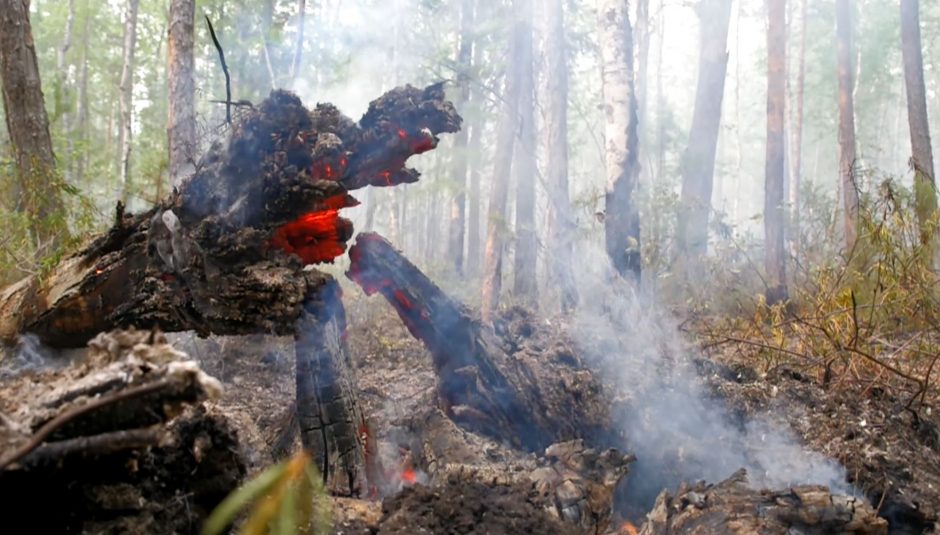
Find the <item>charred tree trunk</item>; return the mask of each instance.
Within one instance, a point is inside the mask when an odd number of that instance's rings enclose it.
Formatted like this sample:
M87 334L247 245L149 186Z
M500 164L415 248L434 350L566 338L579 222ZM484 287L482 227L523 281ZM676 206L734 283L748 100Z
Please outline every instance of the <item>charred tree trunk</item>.
M911 165L915 175L915 201L922 242L932 253L937 244L931 235L937 231L928 230L937 210L937 193L926 103L919 12L919 0L901 0L901 32L908 114L912 151ZM927 257L933 261L932 254Z
M515 249L513 275L513 292L516 299L530 307L537 307L537 238L535 226L536 182L535 113L535 77L533 63L533 11L532 0L514 0L514 9L518 9L517 16L519 37L515 60L519 62L518 133L518 147L515 153L514 173L516 181L515 212Z
M65 260L44 278L30 277L0 292L0 341L11 343L23 332L35 333L44 343L56 346L79 346L97 333L118 326L158 327L166 331L193 330L201 334L296 334L298 395L302 403L317 402L299 412L304 444L315 451L334 492L354 493L362 490L360 471L369 441L362 438L363 423L348 392L346 355L342 343L343 314L334 280L320 271L304 269L305 265L329 262L344 252L352 232L351 223L337 215L340 209L357 204L347 191L368 185L389 186L417 180L418 172L404 166L408 157L437 147L437 133L458 131L461 121L438 83L422 90L409 86L393 90L373 102L357 125L328 103L309 112L292 93L277 91L233 125L228 143L216 143L187 181L166 200L142 215L127 215L120 204L114 226L84 250Z
M453 260L455 272L461 277L464 273L464 241L466 225L467 176L468 164L468 143L469 129L464 128L455 136L454 149L454 172L455 190L451 202L448 225L447 258ZM463 0L461 3L459 44L457 54L457 63L458 100L456 104L459 108L470 101L471 95L470 71L473 54L473 39L471 33L474 23L474 0Z
M768 303L777 303L787 299L784 235L784 172L785 160L784 123L786 88L786 31L785 27L786 13L786 0L768 0L768 80L767 103L767 133L765 171L764 227L765 231L765 267L768 277L766 295Z
M599 10L602 79L605 120L606 185L605 202L605 233L606 251L616 271L622 276L639 283L641 271L639 209L636 198L637 181L639 172L636 100L634 90L632 35L626 0L602 0Z
M376 234L362 233L350 251L351 264L347 276L361 286L367 294L381 293L395 309L413 336L421 340L431 353L438 380L438 396L441 407L449 417L460 425L499 440L509 440L514 446L530 451L538 451L555 441L600 434L608 415L600 389L590 374L570 352L561 359L554 359L541 352L532 360L508 354L504 344L499 343L493 328L472 316L468 310L445 294L387 241ZM549 381L539 381L538 377L553 378Z
M513 27L509 49L510 62L505 77L505 89L496 140L496 152L493 162L493 173L487 221L487 234L484 255L484 269L482 285L481 314L484 321L492 321L493 315L499 304L502 284L502 266L504 242L508 227L506 213L509 184L518 119L517 104L519 100L521 69L517 52L522 46L521 42L524 38L525 24L517 18ZM521 0L515 0L514 11L520 6Z
M698 7L700 26L700 46L699 69L695 105L688 145L682 161L682 185L678 227L679 244L691 263L707 253L709 218L712 207L712 196L714 171L728 58L727 39L731 8L731 0L703 0Z
M577 305L578 297L571 264L573 260L573 235L575 228L569 196L568 171L568 71L563 4L562 0L551 0L546 5L548 26L546 93L548 97L548 109L545 130L547 134L548 169L547 173L550 207L550 227L548 232L551 278L560 286L562 310L569 311Z
M126 206L130 194L131 182L130 172L132 145L134 61L137 33L137 18L139 6L139 0L128 0L125 14L124 33L123 63L120 81L120 148L119 173L121 184L121 199Z
M179 187L183 179L195 172L195 163L197 158L195 104L194 29L195 5L194 0L172 0L169 13L168 76L169 95L168 120L169 166L169 175L171 183L174 187Z
M843 196L845 239L846 249L849 253L853 250L857 237L859 195L856 177L856 164L857 160L853 92L854 85L852 63L852 26L851 17L852 3L847 0L836 0L837 43L839 123L839 164L841 188Z
M28 215L33 236L39 252L54 246L67 236L67 229L54 221L63 219L63 206L57 184L56 165L49 128L49 122L44 103L39 70L29 18L29 0L0 0L0 80L2 87L4 114L15 161L16 179L13 191L16 209Z

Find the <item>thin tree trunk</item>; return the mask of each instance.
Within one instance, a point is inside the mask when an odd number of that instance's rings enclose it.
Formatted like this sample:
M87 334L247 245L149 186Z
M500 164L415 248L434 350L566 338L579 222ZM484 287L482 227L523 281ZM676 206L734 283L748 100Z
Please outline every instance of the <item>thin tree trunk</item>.
M502 266L504 242L507 229L506 212L514 148L516 128L518 124L517 104L519 100L520 82L522 66L518 54L526 29L525 22L522 18L523 9L523 0L513 0L514 21L509 48L509 65L505 80L505 88L496 141L496 151L493 162L493 171L490 202L488 208L487 235L484 254L484 269L482 285L481 316L484 322L491 322L499 303L502 281Z
M605 217L605 240L607 253L614 267L621 276L639 284L641 270L639 213L635 195L639 166L638 159L637 114L633 72L632 33L626 0L601 0L599 7L599 39L601 50L602 83L605 117L605 162L606 166Z
M767 272L767 302L773 304L787 299L784 236L784 212L785 208L784 183L785 148L784 131L786 86L786 31L785 27L786 9L786 0L768 0L768 79L767 102L767 140L766 144L764 221L765 233L765 268Z
M291 79L294 83L299 75L301 65L303 50L305 27L306 0L298 0L298 33L292 62L291 73Z
M18 200L18 209L28 214L31 230L39 253L49 252L45 248L53 248L68 234L65 225L55 223L64 219L63 207L57 186L56 167L47 113L44 104L40 76L29 17L29 0L0 0L0 75L5 119L16 167L16 177L13 190L13 198Z
M657 45L657 78L656 82L657 90L657 101L656 105L657 123L657 134L656 138L657 152L657 175L660 180L665 176L665 127L664 114L667 105L663 88L663 56L665 36L665 26L666 20L664 14L664 0L660 0L658 8L659 18L659 37Z
M481 207L482 203L480 161L482 132L484 127L483 121L478 118L469 128L468 154L474 156L473 160L469 166L469 197L466 270L468 275L475 276L480 272L481 248Z
M637 57L636 87L638 111L638 130L640 139L645 143L648 139L648 127L647 123L648 109L648 66L650 42L649 0L638 0L636 10L636 35Z
M455 272L461 277L464 272L464 242L466 222L466 199L468 159L468 129L464 128L455 137L453 178L456 190L451 200L448 225L447 258L453 260ZM459 45L457 53L457 81L459 85L459 91L455 105L459 110L471 101L470 71L473 49L473 42L471 33L474 23L474 0L462 0L461 4Z
M182 180L194 172L197 153L196 138L194 58L194 28L195 6L194 0L172 0L170 7L168 59L168 85L169 97L168 118L169 172L171 184L175 187L179 187Z
M791 150L792 154L791 163L791 175L789 197L792 215L791 224L790 240L795 250L800 248L801 224L800 193L802 178L802 151L805 79L806 32L807 24L807 0L801 0L800 41L797 70L796 104L793 110L794 114L791 131L792 137Z
M929 227L937 209L937 195L926 102L919 14L919 0L901 0L901 37L907 99L907 105L912 151L911 165L915 174L915 202L922 243L928 247L932 261L932 249L934 245Z
M681 204L678 221L679 245L691 261L706 254L708 241L708 228L713 186L714 171L728 58L727 40L732 0L702 0L698 6L700 25L700 47L699 70L695 104L688 145L682 161L682 179Z
M131 186L130 175L132 144L133 102L134 68L134 59L136 46L137 18L140 0L128 0L125 16L124 33L123 63L120 81L120 113L121 117L120 138L121 155L120 159L119 174L121 182L121 200L126 204L128 200Z
M844 208L844 219L846 251L852 251L857 237L857 221L859 205L858 190L855 171L857 158L854 113L852 55L852 45L851 2L847 0L837 0L836 7L837 33L837 44L839 121L840 177Z
M548 233L551 277L560 286L562 310L566 312L577 306L578 296L571 265L573 258L573 234L575 229L568 189L568 131L567 126L568 104L568 72L563 0L548 0L547 5L547 59L546 92L548 100L548 110L546 123L548 163L547 177L549 194L549 229Z
M72 105L67 77L68 70L67 55L72 45L75 14L75 0L68 0L66 25L62 43L57 51L56 62L54 122L58 121L60 125L60 131L65 138L69 158L67 164L62 171L68 181L71 177L71 171L74 158L74 143L71 134L71 125L69 111Z
M88 125L88 69L89 59L88 55L89 35L89 22L92 16L88 9L87 0L85 4L82 40L82 48L81 65L79 71L77 104L76 105L76 125L79 147L75 177L75 183L79 185L83 183L85 170L88 159L88 150L86 145Z
M521 65L518 108L520 123L516 130L518 134L518 148L515 152L514 174L516 179L515 214L515 230L516 238L513 277L513 293L524 304L531 307L537 306L537 238L535 226L535 206L536 202L535 179L536 169L535 152L536 148L535 115L535 78L533 57L532 28L533 13L532 0L515 0L522 3L523 12L521 16L524 27L517 56Z

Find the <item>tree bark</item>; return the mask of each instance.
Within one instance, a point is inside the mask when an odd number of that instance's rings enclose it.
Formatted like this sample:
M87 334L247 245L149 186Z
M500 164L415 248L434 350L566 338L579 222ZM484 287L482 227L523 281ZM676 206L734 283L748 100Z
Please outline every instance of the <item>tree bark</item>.
M648 74L650 37L649 0L638 0L636 10L636 35L637 57L636 90L638 109L638 135L643 142L647 141L648 127L647 123L648 111Z
M168 120L169 172L171 184L178 188L184 178L194 173L197 155L195 105L194 27L195 7L195 0L172 0L169 13L168 74L168 89L169 95Z
M728 60L727 39L732 0L702 0L698 7L700 26L700 46L699 69L695 105L687 149L683 156L681 202L678 220L679 245L691 262L707 253L709 216L712 206L712 197L714 170Z
M767 302L773 304L787 299L784 235L784 168L785 162L784 123L786 88L786 31L785 27L786 13L786 0L768 0L768 79L767 102L767 140L766 144L764 217L765 239L765 267L767 274Z
M291 72L291 81L295 82L299 75L301 65L303 50L305 27L306 0L298 0L298 30L297 39L295 45L295 50L292 61Z
M64 219L63 206L57 184L56 166L47 113L44 104L41 81L29 18L29 0L0 0L0 80L2 84L4 115L15 162L16 176L13 191L17 209L28 214L32 234L37 243L37 252L56 245L68 235L65 225L57 222Z
M532 0L515 0L519 5L518 17L521 22L519 45L516 55L520 65L518 112L518 148L515 152L514 174L516 179L515 214L515 250L513 276L513 290L515 298L527 306L537 307L537 238L535 226L535 207L536 201L535 180L536 169L535 92L535 76L533 64L533 11Z
M632 33L627 0L602 0L599 6L599 15L602 79L605 121L605 161L606 165L605 220L605 235L606 251L619 275L638 283L641 272L639 211L635 196L639 169L637 129L637 107L633 84L634 80L632 46Z
M852 44L852 30L851 15L852 3L848 0L836 0L837 41L837 56L839 119L839 164L841 188L843 196L845 238L846 250L851 252L857 238L857 221L859 205L858 185L856 179L856 165L857 159L853 93Z
M800 40L797 71L796 105L793 110L794 115L791 128L792 139L791 148L791 175L789 197L791 209L791 221L790 240L795 250L799 250L801 235L801 196L800 192L802 179L803 155L802 146L803 136L805 78L806 33L807 29L807 0L801 0L800 14Z
M65 139L69 156L74 155L74 143L71 130L70 112L72 108L71 96L69 88L68 75L67 55L72 45L75 14L75 0L68 0L66 24L62 42L57 51L56 62L54 116L53 123L58 121L60 125L60 130ZM72 165L74 160L70 156L66 165L62 170L67 181L71 178Z
M455 189L451 201L448 225L447 258L453 260L455 272L462 277L464 273L464 243L466 224L466 215L468 155L468 143L469 129L464 129L455 136L453 177ZM474 23L474 0L462 0L460 15L460 33L456 64L457 70L458 95L455 105L460 109L471 100L470 72L474 46L472 34Z
M525 29L524 23L516 14L509 46L509 64L505 77L505 88L496 140L496 151L493 162L493 172L490 201L488 208L487 235L484 253L484 271L482 284L481 315L484 322L491 322L495 311L498 306L501 291L503 250L507 224L506 213L510 173L512 166L516 127L518 123L517 106L519 99L521 68L517 52L520 48ZM513 0L514 14L520 13L521 0Z
M937 211L937 194L926 102L919 14L919 0L901 0L901 38L912 152L911 165L915 174L915 202L922 243L931 251L930 258L936 245L928 228Z
M137 31L137 18L140 0L128 0L125 15L124 28L123 63L120 81L120 145L121 149L119 172L121 183L121 199L126 205L129 197L131 184L130 179L131 158L132 146L134 65Z
M569 311L577 305L578 295L572 271L573 251L573 235L575 227L569 195L568 172L568 69L563 0L551 0L546 3L547 35L547 60L546 93L549 97L546 124L548 163L547 177L549 200L549 229L548 233L551 279L558 283L561 293L562 311Z

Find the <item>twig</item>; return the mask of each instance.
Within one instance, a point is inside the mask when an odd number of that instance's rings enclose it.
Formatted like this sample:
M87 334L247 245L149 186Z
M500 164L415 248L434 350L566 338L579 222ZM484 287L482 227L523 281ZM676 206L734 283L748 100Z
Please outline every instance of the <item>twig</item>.
M225 77L226 85L226 123L231 125L231 82L230 75L225 58L223 49L217 37L209 17L206 14L205 18L210 34L219 56L222 69Z
M159 425L149 428L117 431L90 436L86 436L43 444L23 458L19 464L30 468L54 462L58 462L65 458L75 455L80 455L85 459L102 456L121 451L159 445L164 438L165 432Z
M99 398L86 404L72 408L60 414L45 424L31 436L28 441L2 460L0 460L0 471L4 470L41 445L46 438L63 425L74 419L109 405L162 390L173 385L172 381L163 379L120 391L112 395Z

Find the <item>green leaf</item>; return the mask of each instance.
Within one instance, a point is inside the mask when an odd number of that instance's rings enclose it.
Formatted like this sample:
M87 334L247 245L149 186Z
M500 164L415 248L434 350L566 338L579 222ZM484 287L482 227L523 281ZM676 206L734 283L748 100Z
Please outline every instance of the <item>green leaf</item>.
M233 492L220 503L205 522L201 531L201 535L218 535L224 532L225 528L231 524L244 506L256 500L263 495L281 478L287 467L287 463L283 462L269 468Z

